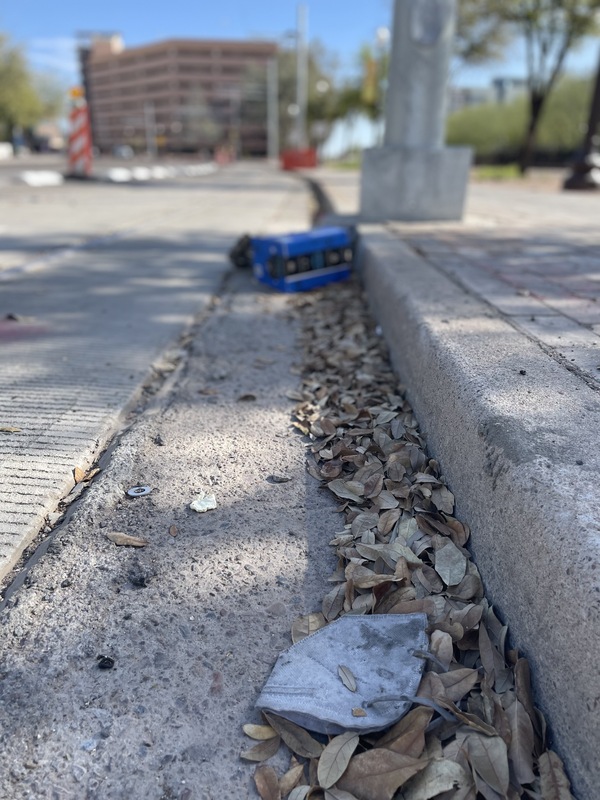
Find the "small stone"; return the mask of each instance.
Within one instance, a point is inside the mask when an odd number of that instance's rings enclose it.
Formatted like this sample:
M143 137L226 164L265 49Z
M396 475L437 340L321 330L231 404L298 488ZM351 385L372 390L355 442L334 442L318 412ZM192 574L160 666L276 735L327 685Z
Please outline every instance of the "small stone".
M268 481L272 483L285 483L291 481L291 477L283 474L278 473L274 473L267 478Z
M97 665L99 669L104 670L108 670L113 668L115 664L115 660L110 657L101 655L97 657Z
M281 602L275 602L266 608L267 613L273 616L284 616L287 612L287 608L285 604Z
M519 372L520 375L527 375L526 370L522 369Z
M61 588L67 588L71 586L72 585L72 581L69 579L65 579L60 583Z
M576 465L581 466L584 464L583 460L576 460Z

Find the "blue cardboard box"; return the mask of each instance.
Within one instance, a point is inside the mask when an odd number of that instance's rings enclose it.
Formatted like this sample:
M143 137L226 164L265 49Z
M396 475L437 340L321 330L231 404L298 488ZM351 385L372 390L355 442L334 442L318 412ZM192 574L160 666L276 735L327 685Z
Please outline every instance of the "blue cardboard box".
M254 275L260 281L280 291L289 292L307 291L330 283L347 279L351 274L354 256L354 237L348 229L341 227L324 227L305 232L271 237L252 237L253 267Z

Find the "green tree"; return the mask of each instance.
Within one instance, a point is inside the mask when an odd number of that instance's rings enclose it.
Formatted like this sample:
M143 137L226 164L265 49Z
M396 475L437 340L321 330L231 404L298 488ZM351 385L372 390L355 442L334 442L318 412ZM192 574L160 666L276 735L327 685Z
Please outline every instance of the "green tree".
M319 41L313 41L310 46L308 60L308 92L307 119L308 137L310 146L316 146L326 138L333 122L338 117L336 75L337 65L335 59ZM284 148L292 141L295 124L295 117L289 113L296 103L296 51L292 48L284 48L279 51L278 63L279 83L279 114L281 143Z
M365 43L361 48L358 57L359 73L356 79L346 82L339 92L337 113L339 117L364 114L372 120L378 120L383 114L385 87L389 67L390 55L389 47L379 48ZM507 40L507 30L499 24L497 17L482 15L482 0L459 0L457 11L456 36L456 57L460 62L479 63L500 56ZM393 9L393 2L388 3L391 21Z
M55 120L61 117L65 112L68 89L56 76L46 73L36 73L33 74L32 80L34 89L42 106L41 114L41 118L45 120Z
M549 97L563 73L565 60L570 51L578 45L584 37L594 32L600 9L600 0L484 0L482 14L504 26L509 34L520 37L524 41L526 56L526 70L528 90L528 119L520 159L521 172L525 172L531 164L541 118Z
M34 82L23 55L19 49L11 45L5 36L0 35L0 136L10 140L16 128L30 128L38 122L44 115L44 106L34 86Z
M485 13L482 7L482 0L459 0L457 8L455 52L458 59L463 62L475 64L501 57L507 41L507 32L504 26L498 24L497 15Z
M528 122L528 99L524 96L506 104L489 104L464 108L449 116L447 127L447 140L450 145L468 145L474 148L477 160L487 162L513 162L518 160ZM588 79L564 77L558 83L548 101L540 118L537 140L538 151L550 159L563 158L575 152L580 145L587 118L593 82Z

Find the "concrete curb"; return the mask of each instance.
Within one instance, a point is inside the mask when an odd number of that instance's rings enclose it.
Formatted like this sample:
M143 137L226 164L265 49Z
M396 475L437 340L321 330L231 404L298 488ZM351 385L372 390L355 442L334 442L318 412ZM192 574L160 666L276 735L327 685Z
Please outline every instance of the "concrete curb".
M575 790L581 798L599 797L600 767L597 757L598 712L600 705L600 592L596 567L600 553L600 498L598 494L600 395L579 378L566 370L479 299L474 298L381 226L362 226L362 276L373 310L383 329L395 367L406 384L408 396L435 457L439 459L457 501L457 514L473 527L472 548L490 598L510 626L513 643L531 660L539 702L548 718L556 747L565 759Z

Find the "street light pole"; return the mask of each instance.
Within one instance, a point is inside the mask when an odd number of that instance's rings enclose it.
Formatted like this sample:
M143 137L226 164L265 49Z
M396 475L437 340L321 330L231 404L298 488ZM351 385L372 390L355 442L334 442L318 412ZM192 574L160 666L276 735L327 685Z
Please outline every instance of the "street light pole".
M267 115L268 145L268 158L271 160L277 160L279 156L279 114L278 65L277 56L275 56L268 61L267 68Z
M573 166L571 173L564 183L563 188L567 190L579 190L600 189L600 154L596 151L597 139L597 134L600 124L600 59L599 61L593 97L590 109L590 114L586 133L579 158Z
M307 19L308 15L307 6L303 3L299 3L297 11L297 84L296 101L298 112L296 121L297 127L297 145L299 149L306 149L308 145L307 134L308 77Z

